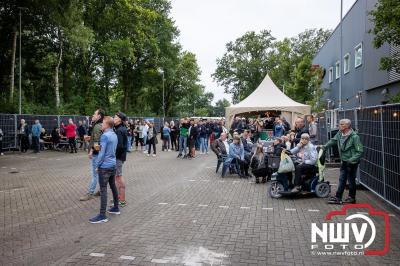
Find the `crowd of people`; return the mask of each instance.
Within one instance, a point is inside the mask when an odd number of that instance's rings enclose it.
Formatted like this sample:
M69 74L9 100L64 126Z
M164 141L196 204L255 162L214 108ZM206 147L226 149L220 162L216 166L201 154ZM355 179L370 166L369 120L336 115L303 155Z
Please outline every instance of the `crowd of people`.
M125 194L125 183L123 178L122 169L128 152L139 151L149 156L156 156L159 133L163 152L174 151L178 153L177 158L188 159L194 159L198 155L209 154L209 147L216 154L218 163L217 171L222 164L221 176L225 177L228 171L238 174L242 178L254 177L257 183L265 183L275 169L270 166L270 158L281 156L282 150L296 156L296 165L292 193L301 190L302 175L315 171L318 157L316 148L318 143L317 134L317 127L312 115L307 117L308 127L303 118L296 118L293 130L284 117L270 117L250 119L236 117L231 125L230 130L226 128L224 119L211 119L183 118L178 122L172 121L163 123L158 132L154 123L146 120L128 120L127 116L121 112L116 113L114 117L106 116L102 109L97 109L91 117L91 122L88 127L85 121L78 121L77 127L72 118L68 119L68 124L61 123L60 127L55 127L50 136L54 147L58 147L61 138L66 138L71 153L77 153L77 139L80 144L79 149L86 150L91 161L91 170L92 176L86 194L79 199L85 201L93 199L97 196L101 196L100 213L91 219L90 223L99 223L109 221L106 215L107 201L107 184L111 188L113 196L112 205L107 213L120 214L119 208L127 205ZM45 135L45 130L37 119L31 127L22 118L17 133L21 152L26 152L29 148L31 139L34 152L41 152L41 141ZM350 184L351 190L346 202L355 202L355 189L354 180L359 158L352 158L350 153L349 160L344 161L338 193L329 200L333 203L341 202L344 185L347 179L351 180ZM336 145L341 150L346 143L346 139L352 139L360 157L362 152L362 146L357 135L347 125L352 122L347 121L341 121L341 130L336 137L327 144L324 149ZM272 146L264 147L266 135L269 142L273 142ZM292 182L292 176L289 172L286 177ZM4 135L0 132L0 142ZM356 163L348 163L350 159ZM95 191L98 183L100 188ZM341 155L347 154L344 150Z
M308 127L305 126L305 120L302 118L296 118L294 130L284 117L270 117L268 116L264 118L249 119L238 117L235 118L230 128L230 134L222 134L219 139L212 143L212 149L217 156L217 160L223 163L222 172L222 177L224 177L229 169L233 170L242 178L247 178L254 176L257 184L262 177L261 182L265 183L268 176L271 176L273 170L268 165L268 158L267 154L274 156L279 156L283 150L288 150L294 153L300 153L300 158L304 159L304 150L316 147L313 145L317 143L317 128L313 116L308 116ZM263 132L266 136L268 131L272 134L267 136L273 142L273 146L269 149L265 150L261 141ZM298 175L303 174L303 163L299 168ZM310 144L306 143L303 139L309 140Z

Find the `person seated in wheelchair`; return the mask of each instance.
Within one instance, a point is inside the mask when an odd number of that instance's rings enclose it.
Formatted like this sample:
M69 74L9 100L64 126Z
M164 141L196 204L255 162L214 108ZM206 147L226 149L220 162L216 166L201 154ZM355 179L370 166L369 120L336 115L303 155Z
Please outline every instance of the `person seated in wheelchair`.
M262 177L262 183L266 183L268 174L269 174L269 170L266 161L267 163L267 158L264 153L263 146L264 145L258 144L257 144L255 154L251 157L250 164L252 171L252 173L255 177L256 183L259 183L259 178Z
M318 153L316 147L311 143L309 134L303 133L301 136L300 142L296 145L296 147L290 150L290 154L296 155L295 168L294 188L290 191L294 193L301 191L302 180L302 176L306 176L307 178L311 177L316 174L318 170L316 166L318 157Z
M222 173L222 177L224 177L230 165L233 164L237 172L241 178L245 178L244 171L245 164L244 155L244 148L239 136L234 134L233 141L229 146L229 149L228 156L224 162L223 164Z

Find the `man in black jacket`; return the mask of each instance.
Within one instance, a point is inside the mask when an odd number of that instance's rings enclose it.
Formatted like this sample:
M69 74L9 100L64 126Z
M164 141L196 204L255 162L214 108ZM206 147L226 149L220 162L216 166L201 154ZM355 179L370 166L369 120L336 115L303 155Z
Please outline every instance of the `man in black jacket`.
M305 133L309 134L309 132L307 128L305 126L305 122L303 118L297 118L295 122L295 130L296 136L295 134L294 141L295 145L296 145L300 142L301 138L301 135Z
M195 158L195 142L197 138L198 134L198 127L193 118L191 121L190 119L190 126L188 131L189 143L189 155L191 155L187 158Z
M126 116L123 112L118 112L114 117L114 129L116 133L118 140L116 151L116 170L115 181L118 191L119 202L119 206L123 207L127 205L125 198L125 183L122 177L122 168L123 164L126 160L126 158L128 143L127 129L125 125Z

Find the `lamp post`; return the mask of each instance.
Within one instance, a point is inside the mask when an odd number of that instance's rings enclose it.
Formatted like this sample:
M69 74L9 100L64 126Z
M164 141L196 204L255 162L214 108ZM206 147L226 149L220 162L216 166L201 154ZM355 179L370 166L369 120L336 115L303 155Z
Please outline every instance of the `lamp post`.
M160 68L159 67L159 72L162 76L162 101L163 117L163 125L165 122L165 93L165 77L164 70Z
M22 91L21 87L22 73L22 63L21 54L22 40L21 42L22 36L22 10L27 10L27 8L23 7L18 7L19 11L19 114L23 113L22 112Z
M341 0L340 11L340 48L339 73L340 73L339 78L339 109L342 109L342 72L342 68L343 46L343 37L342 33L343 33L342 29L343 17L342 13L343 11L343 0Z

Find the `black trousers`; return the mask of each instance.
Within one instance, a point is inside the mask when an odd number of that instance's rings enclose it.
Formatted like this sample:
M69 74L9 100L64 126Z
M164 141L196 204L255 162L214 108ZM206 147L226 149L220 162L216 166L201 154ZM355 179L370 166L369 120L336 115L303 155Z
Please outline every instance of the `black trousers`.
M303 175L312 175L316 170L316 166L314 165L302 164L300 164L296 166L295 170L295 174L294 185L296 186L300 186L302 182L301 177Z
M170 136L171 140L171 149L174 150L178 150L177 143L177 138L175 134L171 134Z
M153 151L154 149L153 153L156 154L156 148L155 137L151 138L148 142L149 147L148 148L148 154L151 154L151 149L153 146Z
M72 137L68 138L68 140L71 151L72 152L77 150L76 145L75 137Z

